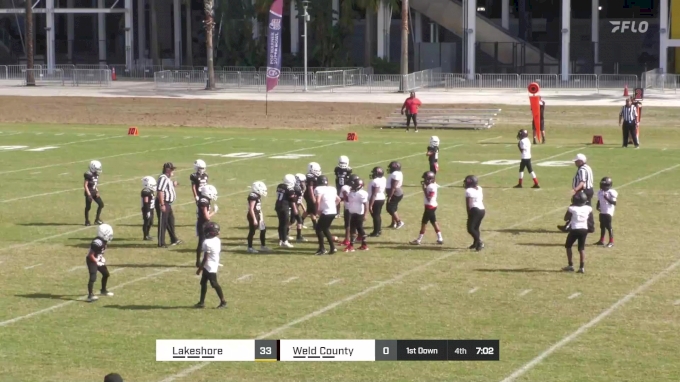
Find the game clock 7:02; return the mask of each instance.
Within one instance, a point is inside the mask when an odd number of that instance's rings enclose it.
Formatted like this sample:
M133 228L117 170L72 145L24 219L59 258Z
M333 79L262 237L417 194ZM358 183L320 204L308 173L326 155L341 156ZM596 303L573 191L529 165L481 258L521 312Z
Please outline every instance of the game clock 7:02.
M476 354L479 355L494 355L494 348L492 347L476 347Z

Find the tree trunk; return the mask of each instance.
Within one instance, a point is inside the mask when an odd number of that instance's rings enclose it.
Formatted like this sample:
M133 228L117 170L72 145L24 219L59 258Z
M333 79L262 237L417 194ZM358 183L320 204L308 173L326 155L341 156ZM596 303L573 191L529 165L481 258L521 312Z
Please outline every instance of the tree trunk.
M33 25L33 15L32 8L33 2L30 0L26 0L26 7L25 14L26 18L25 23L26 49L26 60L27 58L26 67L26 86L35 86L34 65L34 48Z
M150 12L150 18L151 42L151 48L152 64L155 66L160 66L161 64L159 54L158 35L157 12L156 4L156 0L149 0Z
M374 28L373 21L374 15L374 11L370 6L366 8L365 19L364 59L364 67L371 67L372 58L374 54L373 45L372 43L373 41L372 37Z
M206 86L206 90L215 90L214 60L213 39L214 26L213 9L213 0L204 0L205 23L206 37L206 45L208 77Z
M187 66L193 66L193 51L192 28L192 14L191 1L189 0L185 3L186 9L186 22L185 20L186 26L186 57L185 61Z
M402 84L401 91L406 92L407 90L406 75L408 75L408 48L409 14L409 4L408 0L402 0L402 5L401 16L402 20L401 43L401 68L400 72L402 76Z

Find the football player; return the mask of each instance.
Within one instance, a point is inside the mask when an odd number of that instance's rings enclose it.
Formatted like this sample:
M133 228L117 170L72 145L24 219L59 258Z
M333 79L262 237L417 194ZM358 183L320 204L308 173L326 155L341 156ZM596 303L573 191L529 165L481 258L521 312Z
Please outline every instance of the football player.
M100 294L103 296L113 296L112 292L107 291L107 283L110 275L106 265L106 260L104 256L108 243L112 241L113 237L113 230L111 226L107 224L101 224L98 228L97 237L92 240L89 251L86 257L86 264L89 272L88 293L87 302L93 302L99 299L94 295L93 288L97 278L97 272L101 273L102 277Z
M368 236L375 237L379 237L381 234L381 213L385 202L386 194L385 196L386 180L384 177L384 170L380 167L374 167L372 170L370 175L371 181L369 188L369 211L372 217L373 223L373 232Z
M277 186L277 199L275 205L275 209L278 219L278 227L279 245L280 247L293 248L293 245L288 242L290 214L297 214L296 197L294 188L296 183L295 176L291 174L286 174L282 183Z
M340 201L336 188L328 186L328 178L321 174L315 181L318 187L314 189L315 200L313 201L317 215L317 221L314 227L318 238L319 248L315 255L333 254L337 252L330 231L331 224L337 214L337 206ZM324 244L324 236L327 240L330 247L330 251L326 251ZM307 203L308 212L311 204Z
M155 197L156 181L152 176L147 176L142 179L143 188L141 192L141 206L143 221L143 240L154 240L150 235L150 230L153 225L154 219Z
M321 166L316 162L312 162L308 164L308 172L306 175L306 186L304 196L306 206L306 210L302 217L302 222L304 225L304 219L309 216L312 220L314 225L316 224L316 217L318 214L317 212L315 188L317 185L317 178L322 174L321 170Z
M198 238L198 242L196 252L196 266L200 267L201 255L203 252L203 244L206 238L204 235L204 231L202 227L211 220L212 216L217 213L219 209L216 204L213 207L213 212L210 211L211 203L218 199L218 194L216 188L213 186L207 184L199 188L199 198L196 203L197 209L196 235Z
M219 237L220 229L218 223L207 221L204 226L200 227L202 235L205 239L202 245L202 251L204 254L203 260L199 264L196 275L202 275L200 283L201 287L200 301L194 306L197 308L204 308L208 282L210 282L211 287L215 290L220 300L220 304L216 308L227 308L227 303L224 297L222 289L217 280L217 273L220 263L221 241Z
M104 224L100 219L101 212L104 207L104 203L101 198L99 193L98 186L99 177L102 172L102 164L98 161L94 160L89 163L89 171L84 173L84 185L85 207L85 226L90 226L89 213L93 199L97 204L98 206L96 215L95 224Z
M580 263L578 273L585 273L584 269L585 253L585 242L589 232L594 232L594 224L592 211L592 207L587 205L587 197L585 193L581 191L572 196L572 204L565 215L564 220L569 222L570 229L569 229L565 245L567 254L568 266L561 269L566 272L574 272L572 257L573 257L572 248L574 243L578 242L578 249L580 257Z
M439 147L440 141L437 136L431 136L429 145L427 149L426 155L428 158L430 169L429 171L434 173L436 175L438 171L438 161Z
M248 242L248 247L247 251L250 253L267 252L271 251L266 245L266 228L263 215L262 216L261 198L267 196L267 187L262 181L255 181L251 187L251 192L248 196L248 209L247 220L249 224L249 233L247 238ZM259 251L253 248L253 241L255 233L258 228L260 231L260 240L261 246Z
M291 226L295 224L296 228L296 242L300 243L308 241L302 236L302 213L300 209L301 208L297 208L294 214L291 206L290 212L289 231ZM297 175L295 175L295 183L294 188L295 196L295 200L293 204L297 207L301 205L301 201L303 197L303 189Z
M415 245L420 245L425 233L428 223L432 224L433 227L437 236L437 244L443 244L443 239L439 225L436 218L436 211L438 204L437 199L439 186L436 182L435 173L431 171L423 173L422 178L421 185L424 195L424 211L421 222L421 229L418 238L409 243Z
M476 176L472 175L468 175L464 181L465 194L466 198L467 222L467 231L473 238L473 244L468 248L480 251L484 248L484 244L481 240L481 234L480 227L485 215L485 209L483 201L483 191L481 186L478 186L478 180Z
M609 235L609 241L606 247L611 248L614 244L614 239L612 223L614 213L617 201L618 194L617 191L612 188L613 183L611 177L603 177L600 183L600 188L598 195L597 209L599 212L599 221L601 233L600 240L594 245L604 246L605 232L606 230Z
M194 168L195 172L190 175L190 180L192 191L196 201L198 201L200 197L200 188L208 184L209 176L205 171L206 167L206 164L203 160L199 159L194 162Z
M519 130L517 137L518 141L518 146L521 156L521 160L519 170L519 179L518 184L513 188L522 188L522 186L525 167L530 174L531 174L534 184L532 188L536 189L540 188L536 175L533 171L531 160L531 142L528 137L528 133L527 130Z
M403 174L401 170L401 164L396 161L392 161L388 166L390 174L389 180L386 183L387 206L386 207L387 212L391 215L392 219L390 227L398 229L404 226L404 222L401 221L397 213L399 203L403 198L403 192L402 188L403 182Z
M306 175L301 173L295 174L297 184L302 191L302 196L298 197L297 203L298 215L300 216L301 228L306 229L307 227L302 224L305 211L306 211L303 203L304 197L306 190Z
M356 233L356 231L350 231L350 217L351 215L349 211L349 195L351 191L351 185L353 181L359 178L356 174L352 174L347 182L340 189L338 195L344 206L343 213L345 236L344 241L339 244L348 246L353 243L354 239L351 235Z
M338 195L340 195L342 187L347 184L348 186L350 183L350 179L349 179L352 174L352 169L349 165L349 158L343 155L339 157L338 164L334 170L336 178L335 182L336 188ZM340 205L338 204L336 207L338 214L335 218L339 218Z
M364 181L357 177L351 182L351 190L348 197L349 210L350 214L350 230L357 233L357 238L361 240L361 245L358 250L368 250L366 239L367 237L363 225L368 211L369 203L368 194L364 189ZM352 242L351 244L345 248L345 252L354 252L355 250Z

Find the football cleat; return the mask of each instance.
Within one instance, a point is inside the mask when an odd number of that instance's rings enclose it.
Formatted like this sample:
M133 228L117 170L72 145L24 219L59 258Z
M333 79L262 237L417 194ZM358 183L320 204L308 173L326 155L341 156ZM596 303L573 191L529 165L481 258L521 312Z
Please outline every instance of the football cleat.
M98 300L99 298L97 296L93 295L89 295L87 299L88 302L93 302Z
M321 249L323 250L319 250L314 254L318 256L324 255L328 253L325 249Z
M437 242L438 245L442 245L443 243L443 239L441 240L438 239Z
M536 189L540 189L540 186L537 184L534 185L530 188Z
M226 308L227 306L227 302L222 302L215 308L217 309Z
M596 246L604 246L604 244L601 240L595 243L593 244Z
M562 268L562 271L567 272L574 272L574 267L572 266L567 266Z
M518 189L523 188L522 184L517 184L517 185L512 188L514 188Z
M421 241L420 241L416 239L417 240L413 240L409 242L409 244L414 245L421 245Z
M403 221L401 221L398 223L397 224L395 228L398 229L402 228L405 224Z
M100 225L104 224L103 221L99 220L98 218L96 221L95 219L95 224Z
M281 247L290 248L294 248L294 246L287 241L283 241L280 245Z
M200 302L196 304L195 303L194 308L201 309L205 308L205 304L201 302Z
M100 295L103 296L114 296L114 293L104 290L102 291L101 291Z
M259 253L258 251L251 247L250 246L247 250L248 253Z
M607 248L611 248L615 245L614 244L613 242L609 242L606 246Z
M578 273L584 274L585 272L584 268L579 268L577 272Z
M351 245L347 246L344 250L344 252L355 252L355 248Z
M271 252L271 249L269 247L265 246L261 246L259 250L259 252Z
M362 250L369 250L368 246L365 244L363 244L357 249Z

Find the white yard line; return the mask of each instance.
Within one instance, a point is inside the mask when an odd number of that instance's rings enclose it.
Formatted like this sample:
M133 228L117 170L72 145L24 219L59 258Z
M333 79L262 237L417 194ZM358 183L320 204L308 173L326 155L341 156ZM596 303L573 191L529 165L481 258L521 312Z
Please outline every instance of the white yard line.
M25 267L23 268L26 270L30 269L41 266L43 264L36 264L31 266Z
M70 173L60 173L62 174L57 174L60 176L68 175Z
M85 266L76 266L72 268L67 272L72 272L78 270L84 269L87 267Z
M328 285L327 286L333 285L342 281L342 279L334 279L324 285Z
M420 288L421 291L424 291L429 289L435 286L434 284L428 284L426 285L425 285L421 287Z
M180 149L222 142L226 141L233 140L233 138L228 138L223 140L207 143L203 142L203 143L165 148L125 153L117 154L109 156L95 158L99 160L114 158L125 156L143 154L153 152ZM0 175L12 173L23 172L30 170L34 170L47 168L63 166L80 163L88 163L93 159L87 159L85 160L76 161L47 165L43 166L19 169L14 170L2 171L1 170Z
M471 289L467 292L470 294L473 294L474 293L480 289L479 287L475 287Z
M291 277L287 279L283 281L282 280L282 284L286 284L298 279L300 278L298 277Z
M569 296L568 299L574 299L580 296L581 294L582 293L579 292L575 293Z
M244 275L236 279L236 281L243 281L251 278L252 276L252 274L248 274Z
M359 292L336 301L326 306L261 335L255 339L262 339L274 336L298 324L308 321L336 308L397 282L412 274L416 273L453 256L459 252L451 251L416 267L407 270L390 279L369 287ZM567 337L540 356L514 373L502 382L510 382L533 367L554 351L576 338L591 326L593 326L610 314L619 307L650 286L680 265L680 259L649 281L620 300L610 308L592 321ZM160 382L172 382L185 377L209 365L210 361L197 364L164 379ZM564 211L565 207L560 207L546 213L506 227L506 229L512 229L558 212ZM680 166L677 164L644 177L642 177L618 187L620 189L674 169ZM498 230L486 236L487 239L499 235Z
M501 136L496 136L498 137L489 138L478 141L478 143L481 143L489 141L499 139L503 137Z
M677 306L680 305L680 299L678 300L676 300L673 305Z
M532 289L525 289L527 290L523 290L519 295L521 297L525 296L526 295L532 291Z
M125 270L125 268L118 268L114 269L111 273L117 273Z

